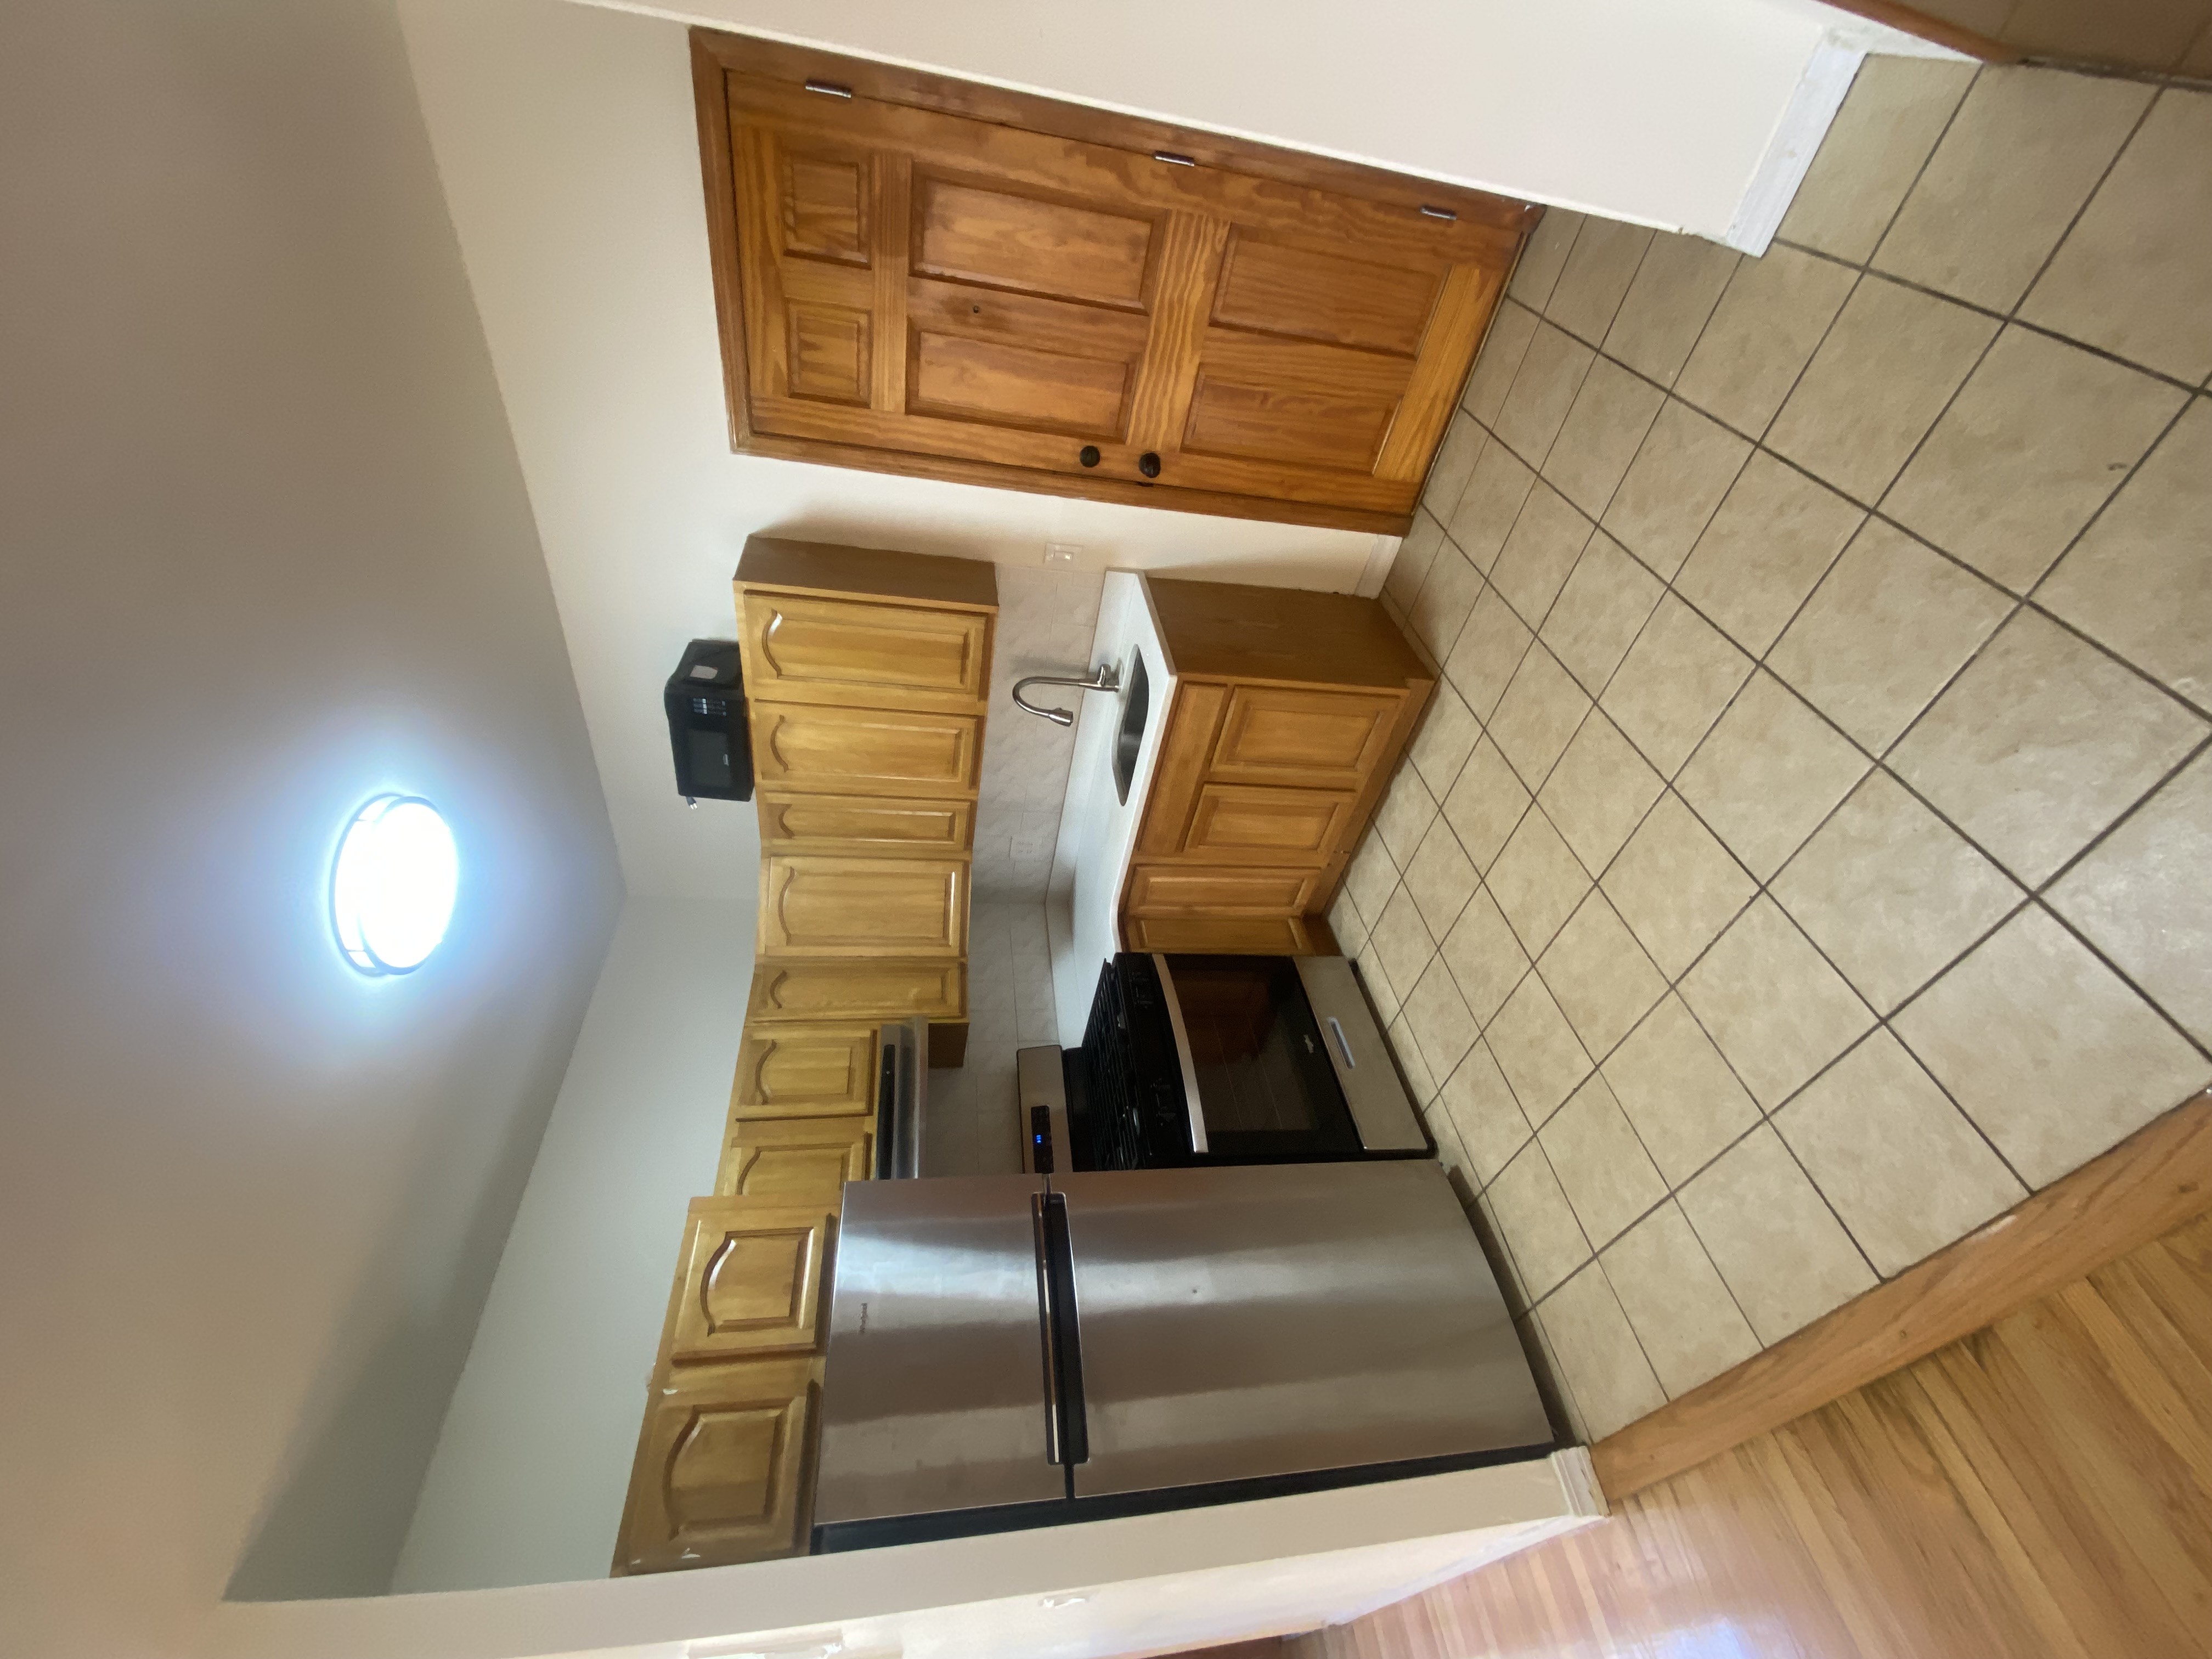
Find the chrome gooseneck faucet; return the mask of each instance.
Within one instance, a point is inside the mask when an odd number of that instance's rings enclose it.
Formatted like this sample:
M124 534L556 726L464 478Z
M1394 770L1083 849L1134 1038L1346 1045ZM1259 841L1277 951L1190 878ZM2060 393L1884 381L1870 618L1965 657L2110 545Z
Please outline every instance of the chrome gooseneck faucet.
M1063 726L1073 725L1076 717L1073 712L1065 708L1040 707L1024 698L1024 689L1036 684L1071 686L1083 690L1119 691L1119 672L1110 664L1100 665L1089 678L1033 674L1017 682L1012 690L1012 701L1019 708Z

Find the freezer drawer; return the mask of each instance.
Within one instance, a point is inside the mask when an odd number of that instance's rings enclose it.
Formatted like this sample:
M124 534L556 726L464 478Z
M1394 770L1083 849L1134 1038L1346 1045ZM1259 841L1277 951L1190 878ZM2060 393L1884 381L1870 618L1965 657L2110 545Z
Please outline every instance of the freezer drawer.
M1552 1431L1502 1297L1454 1193L1436 1163L1410 1160L1055 1175L1051 1185L1066 1197L1090 1455L1073 1471L1075 1494L1090 1497L1551 1444Z
M818 1525L1065 1498L1064 1474L1048 1459L1043 1352L1031 1200L1046 1184L1032 1176L860 1182L844 1188L827 1355L815 1520Z

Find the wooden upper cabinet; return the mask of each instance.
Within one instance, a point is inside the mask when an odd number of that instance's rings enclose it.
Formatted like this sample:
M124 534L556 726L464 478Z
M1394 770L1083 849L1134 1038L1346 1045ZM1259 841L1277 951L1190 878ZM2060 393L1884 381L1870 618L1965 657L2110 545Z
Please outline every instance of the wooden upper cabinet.
M1402 531L1534 210L1523 204L1012 93L709 32L693 33L696 78L735 447L817 460L1194 510L1395 532ZM807 92L810 78L849 88L849 98Z
M770 853L763 859L757 932L758 952L765 957L807 956L848 957L965 956L967 939L969 865L965 859L876 859Z
M967 800L819 795L763 788L757 796L764 851L830 850L874 854L951 854L968 851L973 845L974 803Z
M988 701L991 617L982 614L749 592L739 599L748 699L983 713Z
M818 1389L818 1363L805 1356L677 1368L647 1404L613 1565L618 1575L744 1561L804 1553L811 1490L811 1462Z
M801 1118L735 1121L728 1127L716 1181L717 1194L761 1199L781 1204L818 1204L833 1208L841 1205L844 1183L872 1178L874 1133L873 1118Z
M749 1197L696 1198L690 1202L672 1313L666 1330L672 1364L784 1352L811 1352L817 1346L822 1317L821 1290L837 1212L835 1194L825 1206L793 1206Z
M780 1118L872 1113L878 1055L877 1025L866 1024L749 1024L743 1037L731 1096L730 1115L732 1120Z
M961 1020L966 1017L964 962L957 959L847 959L843 958L777 957L757 963L748 1001L747 1019L763 1023L900 1019L919 1014L933 1020Z
M749 707L755 774L760 783L788 792L821 792L842 795L875 791L891 797L976 796L979 785L982 722L978 717L919 711L904 712L823 705L752 702Z

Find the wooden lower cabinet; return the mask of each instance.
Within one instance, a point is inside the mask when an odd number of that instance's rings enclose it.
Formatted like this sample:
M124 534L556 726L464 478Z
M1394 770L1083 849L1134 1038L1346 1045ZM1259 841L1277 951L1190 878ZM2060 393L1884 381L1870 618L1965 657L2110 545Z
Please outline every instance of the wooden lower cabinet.
M1206 770L1211 780L1357 791L1388 755L1404 698L1402 692L1375 694L1341 689L1303 689L1241 685L1233 687Z
M958 1021L967 1018L965 961L949 959L901 960L844 960L831 958L780 958L757 963L748 1006L749 1021L889 1020L921 1014L933 1021Z
M1197 954L1334 955L1339 948L1324 919L1316 915L1291 915L1259 916L1195 915L1170 916L1131 916L1125 919L1124 932L1127 947L1133 951Z
M1350 792L1209 783L1201 787L1195 808L1177 850L1196 857L1250 858L1279 863L1293 861L1324 863L1341 848L1357 797Z
M1427 705L1436 671L1376 601L1350 596L1146 578L1166 652L1178 671L1121 902L1122 937L1128 949L1309 953L1328 932L1321 920Z
M818 1414L822 1366L818 1358L805 1355L684 1366L657 1377L643 1425L613 1565L617 1576L805 1554L811 1522L811 1467Z
M1124 906L1134 915L1300 915L1311 906L1318 884L1318 872L1312 869L1260 869L1179 864L1139 865L1130 872Z
M910 957L963 957L966 952L969 868L967 858L875 858L771 853L763 859L757 931L758 949L763 957L813 957L868 958L884 955Z

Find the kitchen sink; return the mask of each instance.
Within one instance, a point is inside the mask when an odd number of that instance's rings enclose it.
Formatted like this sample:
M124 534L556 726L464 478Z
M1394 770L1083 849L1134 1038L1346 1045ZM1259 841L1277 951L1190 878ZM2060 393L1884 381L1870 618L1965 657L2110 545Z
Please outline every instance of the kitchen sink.
M1128 670L1122 680L1119 717L1114 742L1112 768L1118 800L1126 805L1149 714L1149 680L1140 648L1132 647Z

